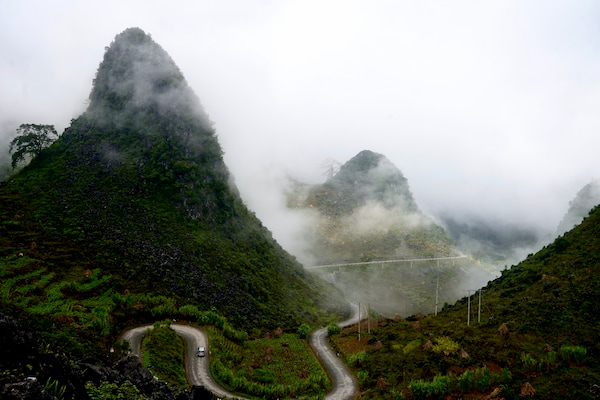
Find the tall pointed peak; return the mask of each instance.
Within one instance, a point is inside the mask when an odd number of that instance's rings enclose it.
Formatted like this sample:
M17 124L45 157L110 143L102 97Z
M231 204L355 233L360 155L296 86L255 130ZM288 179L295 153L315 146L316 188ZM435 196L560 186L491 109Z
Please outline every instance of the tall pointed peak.
M162 116L180 117L185 114L188 118L193 115L203 121L204 127L209 127L210 123L197 97L188 85L182 73L167 52L140 28L129 28L116 36L114 41L106 49L103 60L98 69L90 96L89 115L102 122L108 121L112 124L134 122L148 119L140 114L156 114Z
M347 183L361 181L364 179L368 179L368 175L379 168L383 169L386 175L398 175L402 176L402 174L384 155L368 150L363 150L344 164L343 164L338 172L331 180L332 182Z
M330 179L326 183L345 193L355 199L361 204L368 200L373 200L381 202L387 207L393 207L398 204L403 204L406 211L415 212L419 211L408 185L408 181L397 167L387 158L383 155L369 150L363 150L340 167L339 171Z

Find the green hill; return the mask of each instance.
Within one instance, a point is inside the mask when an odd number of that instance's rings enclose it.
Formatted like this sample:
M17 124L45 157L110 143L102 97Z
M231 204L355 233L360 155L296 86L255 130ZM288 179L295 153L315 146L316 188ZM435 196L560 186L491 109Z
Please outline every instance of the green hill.
M106 51L95 77L88 109L73 121L56 142L0 187L0 256L14 264L16 255L20 254L53 274L52 280L77 280L89 271L110 277L101 288L119 293L139 293L170 296L179 304L194 304L201 310L216 310L241 327L273 328L280 325L294 327L307 320L313 323L331 317L347 314L349 309L338 292L309 273L274 241L270 233L241 200L222 157L222 152L213 128L199 101L168 54L140 29L131 28L118 35ZM9 295L2 307L12 307Z
M466 296L452 306L446 306L439 316L412 316L401 321L383 320L358 343L355 331L335 338L334 343L355 371L365 392L363 398L375 399L480 398L501 391L491 398L596 399L600 397L600 347L598 337L600 326L600 207L596 207L581 224L535 254L529 255L523 262L504 271L500 277L490 282L483 288L481 314L479 314L479 292L471 294L470 303Z

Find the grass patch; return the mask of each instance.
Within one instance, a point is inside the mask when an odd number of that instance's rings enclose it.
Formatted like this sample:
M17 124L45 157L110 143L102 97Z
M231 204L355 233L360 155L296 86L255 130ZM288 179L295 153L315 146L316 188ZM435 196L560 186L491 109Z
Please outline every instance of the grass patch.
M233 391L263 398L270 397L290 397L299 396L307 398L318 398L325 395L330 385L326 374L312 352L306 340L301 338L296 334L279 332L266 338L247 340L243 344L239 344L227 338L220 329L210 325L205 329L208 333L212 350L211 371L219 383Z
M184 367L184 348L183 341L170 326L170 320L154 323L154 329L148 329L142 344L142 355L143 365L151 371L156 376L160 379L179 387L189 387L186 379Z

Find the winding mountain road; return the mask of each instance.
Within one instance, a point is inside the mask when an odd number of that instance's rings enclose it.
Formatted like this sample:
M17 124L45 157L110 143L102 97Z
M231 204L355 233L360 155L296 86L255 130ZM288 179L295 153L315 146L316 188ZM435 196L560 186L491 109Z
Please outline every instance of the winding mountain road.
M208 339L206 333L200 329L192 326L173 322L170 327L180 336L184 339L186 347L186 374L190 385L203 386L221 398L231 398L244 399L226 390L216 383L210 374L209 365L209 355ZM358 385L354 377L343 363L332 351L327 344L327 328L322 328L311 333L308 341L333 379L333 389L324 399L329 400L352 400L358 393ZM141 342L148 328L152 329L153 325L149 324L125 330L118 339L128 341L133 353L141 358ZM351 304L353 313L350 319L338 324L341 328L358 322L358 305ZM207 355L203 357L197 357L197 350L201 345L207 349Z
M359 388L355 378L350 372L346 366L333 352L327 344L327 328L322 328L311 333L309 340L310 344L323 364L327 369L333 380L333 390L324 398L327 400L350 400L355 398L358 393ZM338 324L342 328L358 322L358 305L351 304L353 313L350 319Z
M184 339L186 350L186 373L188 381L190 385L203 386L221 398L231 398L244 399L228 391L223 388L215 382L210 373L209 366L209 356L208 339L205 332L197 328L187 325L178 323L172 323L171 327L176 333ZM118 339L129 341L133 353L141 358L141 342L148 328L152 329L154 325L146 325L126 330ZM208 354L204 357L197 357L197 349L202 346L206 348Z

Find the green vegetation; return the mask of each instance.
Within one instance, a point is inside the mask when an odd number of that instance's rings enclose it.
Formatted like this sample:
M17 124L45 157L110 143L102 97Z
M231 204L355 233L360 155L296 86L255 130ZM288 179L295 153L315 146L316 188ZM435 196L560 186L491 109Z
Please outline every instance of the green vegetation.
M66 360L89 359L99 364L115 362L119 354L108 353L123 328L169 318L186 318L193 322L218 326L226 337L242 342L248 337L244 330L258 325L265 332L280 325L289 330L303 324L323 324L349 315L349 308L338 291L304 270L300 264L280 247L254 214L246 207L232 183L212 123L172 59L143 30L127 29L108 47L96 75L88 109L73 121L54 143L42 140L39 147L28 147L38 137L54 136L50 126L24 126L14 143L13 161L20 162L22 154L30 162L0 185L0 309L31 329L50 354L62 354ZM60 382L62 377L51 375Z
M185 348L182 340L170 326L171 322L169 319L162 322L156 322L153 329L148 329L146 334L142 343L142 355L143 365L151 371L156 376L162 380L180 387L188 387L184 367L184 354Z
M349 309L338 291L303 270L302 266L276 243L271 234L245 205L231 181L215 132L199 101L168 54L140 29L127 29L107 49L94 81L88 109L76 119L52 145L42 149L28 165L0 185L0 255L9 256L19 253L52 264L58 281L75 271L99 269L113 278L115 292L145 293L172 298L178 305L194 304L206 311L213 308L245 329L256 324L272 330L284 320L290 327L305 323L322 323L348 315ZM137 98L139 90L145 91L143 98ZM143 70L148 75L136 76Z
M418 348L422 345L422 341L420 339L416 339L414 340L409 342L405 345L403 347L400 345L393 345L398 347L393 347L395 348L401 348L404 354L406 354L410 353Z
M307 339L310 332L310 327L306 324L301 324L299 327L297 332L300 339Z
M460 349L460 345L448 337L443 336L436 339L436 344L432 346L432 351L437 354L443 353L446 357L447 356L454 354Z
M130 381L126 381L120 386L106 382L103 382L97 386L90 382L86 383L85 387L88 395L91 400L113 400L117 399L130 400L147 400L140 392L135 385L133 385Z
M510 382L510 374L507 370L500 373L492 372L485 366L467 370L457 376L454 372L447 375L435 375L432 380L424 380L420 379L411 381L408 386L414 399L440 399L449 394L455 392L466 394L475 391L484 393L494 386L501 385Z
M580 399L597 397L600 378L600 207L592 211L586 221L518 265L506 270L485 288L483 321L467 326L467 298L446 306L438 317L414 315L404 320L379 320L362 339L333 323L349 313L340 292L304 271L295 259L285 252L243 202L231 182L213 126L175 64L162 49L138 28L123 32L107 50L95 80L87 112L74 120L57 142L30 152L25 141L14 141L16 161L33 154L32 162L0 185L0 310L16 317L35 333L37 350L65 368L49 371L17 359L16 373L2 371L3 385L22 378L30 372L41 376L44 389L58 398L73 396L62 372L74 372L77 359L99 364L116 362L123 349L109 353L123 327L167 319L184 319L206 327L210 336L213 375L226 387L256 397L323 397L331 384L306 343L309 327L326 324L330 341L356 375L365 399L471 397L499 389L507 400L522 397L520 392L530 384L540 398ZM323 261L365 261L406 254L425 256L452 254L452 244L443 230L420 215L401 173L373 180L372 169L379 166L380 156L367 152L324 185L303 190L294 207L314 207L328 221L317 227L316 248ZM160 376L181 386L182 347L169 328L159 324L145 345L147 364ZM399 290L405 298L430 306L434 282L424 270L402 277L382 268L369 290L377 293L381 283L410 286ZM376 211L399 211L392 199L403 198L403 210L418 218L420 227L413 229L403 217L384 228L368 226L361 237L354 237L355 213L377 200ZM135 386L127 383L119 386L106 383L85 386L90 398L143 398ZM369 265L339 275L339 282L360 281L373 274ZM436 271L445 282L461 279L457 269ZM141 66L161 66L147 77L137 75ZM135 84L147 78L141 98ZM166 359L156 349L170 349ZM401 188L390 194L385 188Z
M64 399L66 388L65 386L60 384L58 381L51 378L48 378L44 386L44 390L48 393L59 399Z
M438 376L440 375L434 377L432 381L417 380L410 382L409 387L411 388L414 399L440 399L447 393L449 385L449 378L445 376Z
M338 324L337 324L333 322L327 326L327 332L328 336L330 336L341 333L341 329Z
M363 365L367 359L368 355L367 351L362 350L364 351L358 351L360 352L350 354L347 361L349 365L356 367Z
M280 330L270 333L264 338L257 338L240 343L224 335L223 331L211 326L207 326L211 351L211 371L216 380L224 387L236 392L261 398L281 397L322 398L326 393L330 384L326 374L312 352L306 340L294 334L284 333Z
M394 318L396 313L406 316L420 312L425 313L434 312L436 303L436 291L439 309L444 302L452 302L456 300L456 286L463 282L472 272L473 260L466 257L461 259L441 260L425 260L410 262L398 262L363 264L341 267L331 267L315 269L316 274L325 279L330 279L334 276L336 286L353 298L358 298L362 304L370 304L379 314ZM484 269L479 269L479 273L484 273Z
M582 346L562 345L560 349L560 354L562 358L566 361L582 362L587 354L587 349Z
M499 278L484 287L482 321L477 324L475 315L471 315L471 325L467 326L467 299L463 298L453 305L446 306L438 316L413 316L404 320L378 320L369 337L357 342L355 329L331 337L331 343L354 372L369 377L360 383L366 399L412 398L468 398L498 390L505 399L516 399L531 386L539 398L581 399L597 396L596 385L600 378L600 347L596 335L600 328L600 305L597 301L600 295L600 208L595 208L581 225L512 268L505 270ZM357 363L357 358L365 358L367 362ZM379 346L370 340L376 336Z
M53 125L22 124L17 130L17 136L10 142L10 151L12 155L11 165L14 170L18 163L25 160L26 156L33 157L39 156L41 152L55 141L58 135Z

